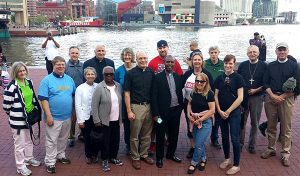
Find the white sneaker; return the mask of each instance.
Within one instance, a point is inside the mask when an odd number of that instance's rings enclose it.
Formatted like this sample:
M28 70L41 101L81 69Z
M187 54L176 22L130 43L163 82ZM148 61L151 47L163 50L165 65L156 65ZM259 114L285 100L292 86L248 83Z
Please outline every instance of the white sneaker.
M238 166L234 166L230 168L226 173L228 175L233 175L240 171L240 167Z
M41 162L33 158L34 159L26 160L23 162L27 165L36 166L40 166L41 164Z
M26 166L22 167L21 169L17 169L17 173L22 175L23 176L27 176L31 175L32 171L31 173L31 169L30 171Z
M230 159L225 159L220 165L219 167L222 169L226 169L231 163Z

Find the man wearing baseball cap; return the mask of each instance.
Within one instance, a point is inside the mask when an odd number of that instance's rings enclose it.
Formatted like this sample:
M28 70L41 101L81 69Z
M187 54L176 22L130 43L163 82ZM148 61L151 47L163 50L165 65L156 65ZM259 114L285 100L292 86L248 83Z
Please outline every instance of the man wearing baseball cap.
M159 55L154 58L149 62L148 67L152 69L155 73L155 74L159 73L165 69L164 59L168 54L168 49L169 49L167 41L163 40L161 40L157 42L157 50L159 54ZM183 72L181 68L180 63L179 63L176 58L174 68L174 72L178 74L179 75L183 75Z
M295 97L300 94L300 81L299 68L297 64L293 61L287 58L289 51L288 43L281 42L276 45L276 50L277 60L270 63L267 68L264 79L264 88L266 89L265 110L268 121L267 133L268 137L268 148L261 154L261 158L266 159L276 155L276 134L278 119L280 122L281 132L280 136L282 149L281 154L282 156L281 161L283 166L289 167L290 163L289 158L291 154L290 152L291 146L291 121ZM291 91L286 91L283 87L284 83L290 78L296 79L296 87Z
M261 37L260 39L260 34L257 32L254 33L254 38L249 40L249 44L251 45L255 45L260 49L262 46Z

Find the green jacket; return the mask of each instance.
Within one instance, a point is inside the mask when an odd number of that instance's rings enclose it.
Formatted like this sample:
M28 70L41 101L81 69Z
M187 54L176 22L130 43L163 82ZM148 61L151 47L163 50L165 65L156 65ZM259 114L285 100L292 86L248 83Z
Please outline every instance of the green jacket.
M205 67L211 74L213 78L213 80L217 80L215 79L224 72L224 62L221 60L219 58L217 64L213 64L211 61L211 59L207 59L206 61L205 59Z

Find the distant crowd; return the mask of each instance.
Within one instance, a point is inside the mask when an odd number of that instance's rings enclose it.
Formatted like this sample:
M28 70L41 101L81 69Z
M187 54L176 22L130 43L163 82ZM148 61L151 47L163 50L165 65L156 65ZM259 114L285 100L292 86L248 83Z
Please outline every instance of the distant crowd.
M107 172L111 170L110 164L122 166L124 162L118 158L120 139L120 129L123 125L127 156L131 157L132 167L139 170L142 162L162 168L164 164L164 158L181 164L182 160L176 153L180 124L180 118L183 109L187 127L187 136L190 142L186 157L190 159L187 169L187 174L192 174L197 170L204 171L207 164L206 143L209 137L212 146L218 150L223 149L224 153L224 159L219 166L228 176L240 172L240 154L244 146L251 155L256 153L257 144L256 142L258 129L267 137L268 145L265 151L260 155L263 160L276 155L276 140L281 140L281 162L283 166L290 167L291 143L291 125L295 98L300 94L300 76L299 67L296 60L289 56L289 45L284 42L277 43L275 52L278 59L266 64L266 40L256 32L253 39L249 40L250 45L246 52L249 59L239 64L238 69L234 70L236 62L235 55L227 54L223 59L219 58L220 49L216 46L209 47L209 58L205 60L196 40L190 43L191 55L185 58L185 62L190 66L184 73L178 60L168 53L169 45L164 39L157 42L158 55L148 63L149 58L145 51L134 52L132 48L123 48L119 58L125 63L116 69L113 61L106 57L106 45L97 45L94 50L95 56L83 63L79 61L80 53L80 48L76 46L69 47L69 57L68 62L58 54L59 43L49 34L42 46L45 50L46 68L49 74L44 77L40 83L37 95L34 90L32 81L28 77L28 68L23 62L15 62L10 69L10 75L11 81L5 90L4 95L3 107L9 118L9 122L13 136L15 157L17 172L24 176L33 174L27 165L40 166L41 162L35 159L33 155L33 147L35 139L31 128L42 116L45 126L45 147L46 153L44 161L47 173L56 173L56 162L71 164L71 160L66 155L65 151L67 146L74 147L77 138L84 141L86 161L88 165L99 163L98 154L100 150L101 167L103 171ZM250 116L251 123L249 141L245 143L245 133L248 116ZM267 121L259 125L263 104L267 117ZM277 139L277 123L281 123L279 139ZM231 144L233 149L233 157L229 156ZM219 140L219 126L221 130L221 144Z

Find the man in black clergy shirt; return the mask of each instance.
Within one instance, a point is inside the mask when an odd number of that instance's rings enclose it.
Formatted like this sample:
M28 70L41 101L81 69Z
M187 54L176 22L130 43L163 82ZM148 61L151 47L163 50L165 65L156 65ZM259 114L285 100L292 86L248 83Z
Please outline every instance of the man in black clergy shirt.
M243 103L244 109L244 113L242 113L242 123L241 138L240 143L241 141L241 147L243 147L245 138L245 133L247 121L249 113L250 113L251 124L251 128L250 132L248 149L249 153L254 154L256 153L256 145L257 131L261 114L263 103L263 77L265 72L267 68L267 64L264 62L259 60L259 48L255 45L250 45L247 50L247 55L249 60L241 63L238 68L238 72L243 78L245 83L244 92L244 98Z
M183 105L182 84L181 77L172 70L175 64L175 59L172 55L167 55L165 59L165 70L155 76L152 100L153 102L153 113L152 113L157 124L156 129L156 166L161 169L163 165L164 149L164 145L166 130L168 131L168 138L169 144L167 149L166 158L174 161L180 163L181 159L176 156L175 153L177 146L179 130L181 112L182 112Z
M147 67L148 57L146 53L139 51L136 55L137 66L129 71L126 75L124 89L126 109L128 114L128 118L130 121L130 144L132 161L132 165L136 170L141 169L140 159L149 164L154 164L153 159L148 156L148 150L150 145L151 139L150 135L151 135L153 125L151 109L150 103L153 86L154 77L154 73L151 69Z
M299 95L300 91L300 83L299 68L297 64L293 61L287 58L289 52L288 45L283 42L276 44L276 50L277 60L270 63L265 74L264 79L264 85L267 93L265 101L265 110L268 121L267 133L268 137L268 147L266 151L261 154L261 158L266 159L276 155L276 130L278 119L280 120L281 136L280 135L282 149L281 154L282 156L281 161L283 166L289 167L290 163L289 158L291 154L290 152L291 146L291 125L292 111L293 109L295 96ZM283 85L287 80L292 77L296 80L296 86L293 90L284 92Z
M96 69L97 74L96 78L94 82L99 83L102 81L103 81L103 72L102 72L104 67L106 66L110 66L114 68L115 69L114 63L111 59L105 58L106 53L106 49L104 45L97 45L94 51L96 56L84 62L83 66L83 70L87 67L92 67ZM83 82L87 81L86 80L83 76Z

